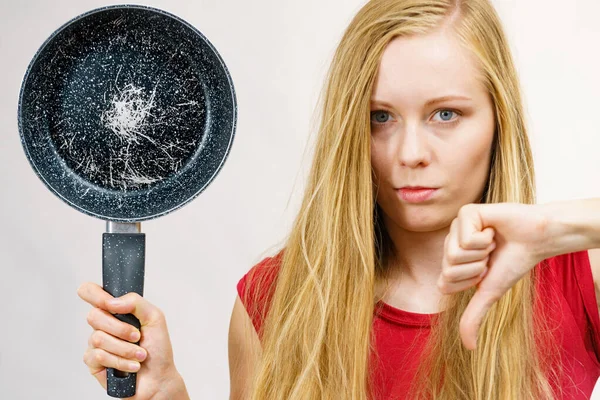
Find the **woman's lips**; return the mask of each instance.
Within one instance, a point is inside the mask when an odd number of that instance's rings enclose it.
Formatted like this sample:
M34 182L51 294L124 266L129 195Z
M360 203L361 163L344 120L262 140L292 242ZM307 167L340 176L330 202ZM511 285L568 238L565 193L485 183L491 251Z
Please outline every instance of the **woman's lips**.
M411 203L416 203L423 202L430 199L436 192L438 188L422 188L420 187L416 188L404 187L406 188L401 188L397 190L401 198L405 201Z

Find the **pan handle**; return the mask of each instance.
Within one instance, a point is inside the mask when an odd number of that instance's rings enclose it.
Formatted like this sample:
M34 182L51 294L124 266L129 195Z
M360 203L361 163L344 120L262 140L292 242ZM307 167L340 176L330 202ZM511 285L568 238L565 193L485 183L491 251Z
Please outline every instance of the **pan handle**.
M103 289L116 298L131 292L135 292L143 296L145 265L145 233L112 233L108 232L103 234ZM136 381L137 373L132 373L120 371L113 368L107 368L107 394L112 397L123 398L134 396L136 392ZM113 314L116 318L140 329L140 321L132 314Z

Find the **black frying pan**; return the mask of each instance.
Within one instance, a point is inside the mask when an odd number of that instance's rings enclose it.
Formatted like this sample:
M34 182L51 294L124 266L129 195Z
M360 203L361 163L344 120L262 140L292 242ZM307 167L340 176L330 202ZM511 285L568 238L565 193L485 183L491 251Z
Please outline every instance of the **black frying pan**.
M40 48L29 65L21 88L18 113L19 130L25 153L34 171L50 190L68 204L82 212L107 221L107 232L103 234L103 288L116 298L133 291L143 296L145 234L140 232L140 222L164 215L179 208L200 194L216 177L227 157L235 134L237 111L235 92L229 72L217 51L199 31L183 20L162 10L138 5L119 5L96 9L76 17L55 31ZM108 368L108 395L120 398L134 396L136 389L136 375ZM140 329L140 323L132 314L116 316Z

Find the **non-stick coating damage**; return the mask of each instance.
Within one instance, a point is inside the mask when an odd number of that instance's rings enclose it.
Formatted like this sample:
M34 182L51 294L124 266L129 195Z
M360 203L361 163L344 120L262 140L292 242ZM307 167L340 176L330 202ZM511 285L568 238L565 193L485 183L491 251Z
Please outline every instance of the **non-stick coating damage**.
M109 7L67 24L48 41L30 67L29 78L22 91L20 120L24 143L39 174L57 192L61 191L50 180L39 160L52 153L63 165L62 176L78 182L74 185L78 195L98 189L98 194L112 192L112 207L119 208L131 201L130 194L141 191L152 192L170 179L175 180L183 170L200 161L194 168L207 167L206 175L198 178L202 171L195 171L196 181L189 176L171 184L170 195L179 188L178 203L185 202L210 182L227 155L235 126L235 97L227 70L211 45L194 28L171 16L140 5L125 8ZM144 206L146 214L161 212L158 207ZM78 205L96 216L94 206ZM210 133L222 135L210 146ZM76 203L63 193L56 193L71 204ZM44 140L27 138L27 134L33 136L45 135ZM171 208L178 206L173 200L171 205L161 206ZM113 219L135 219L116 215ZM180 190L191 182L195 186ZM154 200L164 202L165 197Z
M62 119L49 121L52 140L59 154L74 172L98 185L114 189L136 189L166 178L181 168L198 147L204 130L205 116L205 100L196 65L188 61L187 56L193 43L180 39L180 25L168 24L169 20L150 17L150 21L135 18L135 14L120 14L114 18L107 12L103 18L97 19L83 29L72 26L70 34L65 31L63 41L57 43L50 66L56 72L51 83L58 86L47 92L56 97L48 99L48 107L60 107L49 114ZM155 29L148 30L144 23L150 23Z

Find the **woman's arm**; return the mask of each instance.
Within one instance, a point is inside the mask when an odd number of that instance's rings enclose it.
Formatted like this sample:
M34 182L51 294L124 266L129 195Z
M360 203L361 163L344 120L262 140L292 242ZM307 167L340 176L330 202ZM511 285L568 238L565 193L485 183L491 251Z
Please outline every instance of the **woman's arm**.
M239 296L237 295L231 317L228 342L228 350L230 377L230 400L244 400L250 397L249 388L253 374L255 371L262 350L258 336L250 318Z
M599 269L595 254L588 249L600 249L600 198L569 201L562 201L544 204L525 204L510 202L501 203L467 204L462 207L453 221L444 245L444 256L438 286L444 294L462 290L477 284L477 289L464 312L459 325L460 334L464 344L470 350L475 349L478 329L491 306L497 301L518 281L541 261L554 256L586 250L594 255L594 271ZM486 259L483 273L480 265L464 267L465 263L481 262ZM598 273L593 278L598 283Z
M547 231L547 257L583 250L588 250L598 306L600 310L600 198L553 202L541 205L545 210L548 222Z
M600 248L595 249L589 249L588 251L592 272L594 283L595 290L596 294L596 299L600 315Z
M562 254L591 249L600 249L600 198L587 199L553 202L541 205L547 218L546 253L546 258Z

